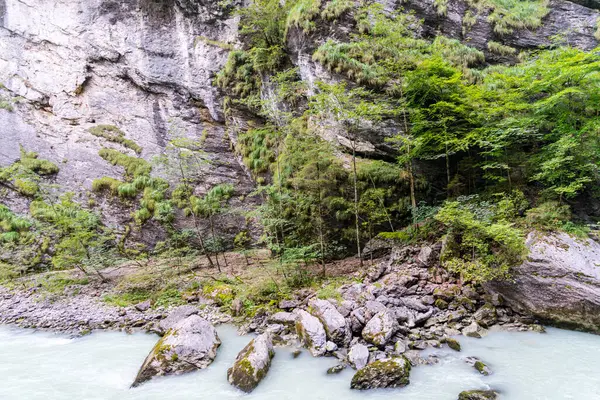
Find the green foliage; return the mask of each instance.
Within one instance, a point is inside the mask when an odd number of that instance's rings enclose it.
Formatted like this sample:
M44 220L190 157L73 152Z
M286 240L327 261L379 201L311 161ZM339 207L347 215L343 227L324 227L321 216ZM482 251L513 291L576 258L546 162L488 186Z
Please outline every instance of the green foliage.
M489 41L488 44L488 49L492 52L500 55L507 56L514 55L518 52L515 48L508 46L504 45L501 43L493 41Z
M318 299L333 299L339 302L341 302L343 299L340 292L338 290L340 285L335 282L332 282L325 285L318 290L316 294Z
M519 264L525 259L526 249L522 232L511 223L495 215L488 204L472 203L462 203L458 201L446 202L434 218L447 228L446 241L447 245L442 256L442 261L445 267L452 271L460 274L465 281L483 282L495 279L504 279L509 276L510 268Z
M346 13L353 9L356 5L354 0L328 0L325 5L321 13L321 17L325 20L332 21L336 20Z
M37 183L33 181L24 179L17 179L14 181L14 185L18 192L23 195L29 197L34 197L39 191L39 187Z
M42 178L46 178L59 172L59 168L52 162L39 158L37 153L33 152L27 152L22 146L20 149L20 159L8 167L0 168L0 183L4 183L4 185L26 197L36 197L39 193Z
M114 178L108 177L103 177L96 179L92 182L92 190L95 192L101 192L106 191L113 195L118 195L119 191L119 187L124 183Z
M63 273L57 273L55 274L51 274L41 278L35 281L47 292L53 294L62 294L68 286L84 286L89 284L89 278L75 278L67 274Z
M245 165L254 173L259 174L269 171L270 167L275 161L275 153L274 148L276 144L277 133L268 128L263 128L259 129L251 129L238 135L238 150L241 154Z
M285 50L285 42L286 20L288 12L293 2L289 1L281 2L277 0L253 0L249 6L242 8L239 12L241 18L240 23L240 31L243 41L247 43L249 50L234 50L230 52L226 65L218 74L215 80L215 85L233 95L246 101L242 102L250 106L259 101L258 96L262 82L262 74L274 71L285 63L286 57Z
M295 5L291 9L287 17L286 32L285 36L287 36L287 31L293 27L301 29L306 35L316 29L316 25L314 19L320 14L321 0L298 0Z
M29 219L18 216L12 212L9 208L2 204L0 204L0 242L16 242L24 238L31 229L33 224Z
M55 254L52 258L52 264L58 269L80 268L86 272L84 268L84 261L91 258L91 252L93 248L103 247L109 238L103 234L100 216L82 208L79 204L73 201L73 193L67 193L61 197L59 202L51 203L41 200L37 200L31 203L30 210L32 216L43 223L47 233L51 234L55 241L54 250Z
M487 19L494 25L494 31L501 35L512 33L516 29L536 29L542 25L542 19L548 14L549 10L548 5L550 0L468 0L478 8L488 7L492 10Z
M340 38L325 40L313 54L313 60L353 82L346 84L315 83L308 92L301 84L286 54L286 30L292 27L307 33L321 32L319 25L351 11L350 1L259 1L242 13L243 49L233 53L216 82L233 97L226 106L242 105L267 121L239 134L238 149L246 164L264 185L258 191L265 201L257 213L265 226L265 243L281 258L291 249L310 249L310 262L322 261L360 238L352 238L354 218L361 238L368 238L388 230L387 236L411 242L436 238L436 231L443 223L459 244L447 254L447 265L476 281L505 276L511 264L520 258L518 242L522 242L520 230L508 223L514 221L521 227L540 223L521 219L529 205L519 188L532 200L549 199L563 205L584 193L595 196L599 178L600 57L597 50L590 52L560 47L519 55L521 62L512 66L486 66L483 52L439 35L432 41L420 36L420 23L411 13L386 11L382 5L372 4L352 8L355 25L344 43ZM488 15L499 37L516 29L536 29L548 11L547 0L468 0L469 7L462 21L465 34L481 16ZM382 161L363 161L357 151L367 127L378 130L379 124L392 127L399 133L392 143L398 151L398 166ZM480 192L488 201L462 201L456 208L451 201L432 219L441 200ZM342 132L344 148L336 148L318 137L329 129ZM487 44L490 51L508 57L517 52L498 41ZM438 0L434 4L441 16L447 12L448 1ZM341 152L352 151L352 163ZM292 262L293 268L303 268L303 262ZM570 227L564 221L554 230ZM352 170L356 163L356 180Z
M234 46L232 44L224 42L211 39L200 35L195 38L195 46L200 42L204 43L208 45L218 47L222 49L230 51L234 50Z
M447 10L448 0L434 0L434 5L436 8L437 14L441 16L446 16L447 14Z
M538 206L527 211L526 217L528 225L543 230L561 230L571 219L571 211L569 205L562 205L557 202L544 202Z
M151 165L143 159L126 155L116 150L104 148L99 151L100 158L101 157L113 165L122 166L125 170L127 177L134 178L144 175L149 175L152 169Z
M47 160L39 159L38 154L34 152L27 152L21 146L21 153L20 164L25 168L37 174L42 176L51 175L58 173L59 169L57 165Z
M4 97L0 97L0 109L12 112L15 110L11 101L3 98Z
M103 138L110 142L121 144L123 146L132 150L138 154L140 154L143 149L133 141L125 138L125 133L117 127L112 125L98 125L87 130L94 136Z

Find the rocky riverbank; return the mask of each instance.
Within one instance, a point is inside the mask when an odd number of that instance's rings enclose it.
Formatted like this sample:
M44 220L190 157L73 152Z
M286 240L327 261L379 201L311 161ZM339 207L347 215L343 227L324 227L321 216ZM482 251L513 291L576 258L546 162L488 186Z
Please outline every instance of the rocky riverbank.
M16 289L10 290L0 286L0 324L10 324L25 328L43 329L75 335L86 334L94 330L120 330L129 331L136 330L160 332L160 322L170 314L173 309L162 307L152 308L149 301L126 307L120 307L108 304L102 299L104 293L110 290L111 284L90 284L76 293L49 297L47 293L37 288L31 288L22 290ZM219 310L220 309L209 301L193 307L200 316L216 324L230 321L230 317Z
M241 327L243 333L254 332L275 334L279 344L305 347L314 356L332 356L339 359L339 366L332 369L331 374L350 366L358 370L353 388L362 389L403 386L408 384L410 367L404 366L404 359L413 366L437 363L436 356L421 357L421 351L431 347L438 348L444 346L460 351L460 341L454 338L460 335L481 338L493 327L509 330L544 332L544 328L530 315L518 313L504 303L502 296L488 294L481 288L463 284L438 266L441 245L431 246L394 248L389 258L370 267L362 282L341 286L333 298L319 299L311 292L297 292L295 299L280 302L281 312L257 315L253 320ZM362 378L365 366L369 366L368 379Z

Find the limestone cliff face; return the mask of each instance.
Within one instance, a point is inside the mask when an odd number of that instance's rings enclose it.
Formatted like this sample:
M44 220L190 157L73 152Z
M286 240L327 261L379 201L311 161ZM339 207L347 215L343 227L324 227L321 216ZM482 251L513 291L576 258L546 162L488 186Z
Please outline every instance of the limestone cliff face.
M161 153L173 137L182 135L194 138L206 135L206 150L213 162L206 166L203 182L197 189L199 194L216 183L233 183L237 189L236 198L252 191L254 184L232 149L231 138L226 133L221 105L222 97L211 81L225 62L230 48L238 43L238 22L231 10L242 5L243 1L221 2L210 0L0 0L0 98L22 99L15 103L13 112L0 108L0 165L6 166L19 158L19 144L58 164L61 168L55 183L68 190L84 193L90 189L92 180L105 175L119 178L123 172L117 167L112 167L97 155L100 147L112 147L127 151L90 134L88 129L100 124L114 125L144 149L140 155L148 160ZM403 7L413 11L425 22L423 35L439 32L463 40L480 49L486 49L488 40L498 40L517 48L531 48L550 44L551 36L563 33L570 44L589 49L598 44L594 35L598 14L596 1L578 1L583 5L561 0L551 1L551 10L538 30L517 31L502 38L497 38L484 12L466 34L461 28L467 4L464 0L450 0L446 16L438 15L432 0L385 1L389 9ZM329 36L344 38L346 28L333 26L327 33L305 38L301 32L292 31L288 39L294 61L299 66L303 78L310 83L320 79L335 79L311 60L312 51ZM364 152L380 156L389 151L383 139L399 130L390 123L384 127L365 128ZM26 202L3 198L17 211L26 211ZM335 135L343 146L343 133Z
M168 1L142 0L120 1L100 0L0 0L0 84L0 96L8 98L20 97L12 112L0 109L0 165L5 166L19 159L19 144L60 165L56 182L64 188L78 192L89 190L93 179L107 175L119 178L123 172L117 167L112 167L97 154L100 147L113 147L124 150L90 134L88 129L100 124L114 125L144 149L140 155L148 160L162 153L169 140L176 136L196 138L206 135L206 149L212 161L206 168L204 183L197 189L199 193L217 183L233 183L239 195L244 195L253 189L253 183L235 157L225 133L219 95L210 82L227 58L227 51L213 43L234 43L237 35L237 20L230 15L231 7L224 8L211 1L188 0ZM17 211L24 211L26 203L12 202Z

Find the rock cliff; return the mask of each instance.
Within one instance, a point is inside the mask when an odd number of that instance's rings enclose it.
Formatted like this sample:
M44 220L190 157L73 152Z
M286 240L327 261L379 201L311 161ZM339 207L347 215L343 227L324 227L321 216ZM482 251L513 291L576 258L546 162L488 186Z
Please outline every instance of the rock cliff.
M238 19L233 11L244 3L240 0L221 2L202 0L135 0L123 1L101 0L0 0L0 100L11 102L11 107L0 108L0 166L6 166L18 159L20 145L59 165L60 171L54 182L64 191L75 191L85 197L94 179L104 176L121 177L120 167L111 166L97 154L101 147L113 147L131 152L90 134L89 130L99 125L114 126L142 148L141 157L150 160L163 153L170 140L179 136L205 140L204 147L211 162L206 164L196 192L201 194L217 183L232 183L236 189L235 199L244 197L254 189L254 182L233 150L235 138L226 128L221 95L212 83L216 74L223 66L231 49L241 46L238 35ZM388 10L405 8L424 21L422 36L430 36L439 33L461 40L485 52L488 62L513 61L513 56L500 56L489 51L489 42L496 41L521 50L551 45L558 36L571 45L589 49L597 45L598 4L594 1L551 1L549 10L538 29L515 29L502 35L497 32L486 7L476 12L464 30L467 13L472 11L472 1L449 0L443 13L433 0L382 1ZM329 37L344 39L351 27L343 20L309 36L292 28L287 36L291 59L299 67L302 78L311 85L318 79L336 79L311 59L312 51ZM385 121L383 126L364 127L360 145L363 153L379 157L390 156L390 149L383 140L399 130ZM109 221L117 223L128 217L130 211L103 199L100 205ZM26 212L28 202L5 193L2 200L17 212ZM344 133L327 131L322 133L344 146ZM225 221L221 226L226 230L239 225L239 221Z

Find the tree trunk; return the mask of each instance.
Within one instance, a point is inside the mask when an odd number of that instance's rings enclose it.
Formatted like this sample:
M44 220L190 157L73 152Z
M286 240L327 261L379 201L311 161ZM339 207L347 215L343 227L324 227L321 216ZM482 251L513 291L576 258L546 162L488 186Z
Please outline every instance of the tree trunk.
M356 156L356 144L354 138L352 141L352 153L353 173L354 193L355 225L356 233L357 247L358 257L360 261L360 266L363 267L362 253L360 239L359 213L358 206L359 197L358 194L357 179Z
M211 232L213 240L213 241L216 245L216 238L215 234L213 221L212 214L209 216L209 220ZM217 249L215 257L217 268L220 274L222 272L218 256L218 251Z
M326 268L324 260L324 250L325 252L324 243L323 226L322 203L322 199L320 175L320 167L318 159L317 162L317 179L318 201L318 210L319 214L318 218L319 224L319 236L321 253L322 274L324 278L326 275Z

